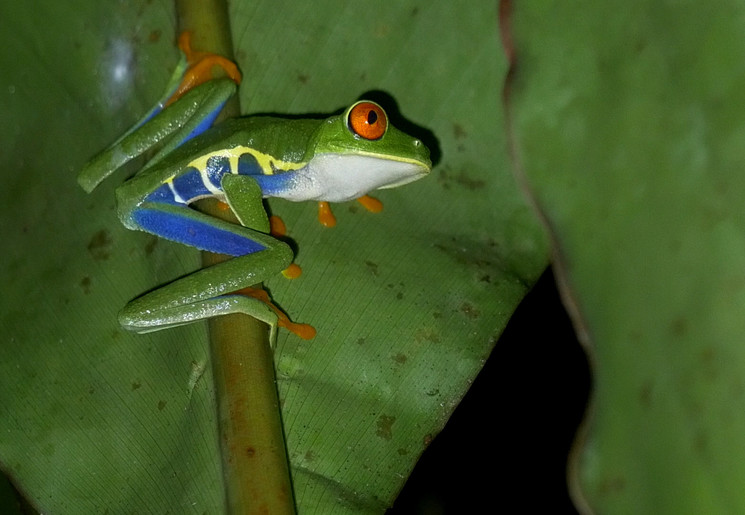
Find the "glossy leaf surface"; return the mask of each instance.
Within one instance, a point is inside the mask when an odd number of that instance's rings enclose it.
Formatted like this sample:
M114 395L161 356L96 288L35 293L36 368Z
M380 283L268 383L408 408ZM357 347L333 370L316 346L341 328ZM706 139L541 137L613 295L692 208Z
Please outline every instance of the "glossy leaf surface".
M572 299L583 338L592 348L594 366L594 403L585 444L578 452L575 494L599 513L735 513L743 511L745 411L743 405L745 310L745 215L743 211L745 108L745 45L742 40L744 7L735 1L707 5L690 2L628 2L608 16L607 5L592 2L516 4L509 22L516 58L509 102L520 168L554 235L568 297Z

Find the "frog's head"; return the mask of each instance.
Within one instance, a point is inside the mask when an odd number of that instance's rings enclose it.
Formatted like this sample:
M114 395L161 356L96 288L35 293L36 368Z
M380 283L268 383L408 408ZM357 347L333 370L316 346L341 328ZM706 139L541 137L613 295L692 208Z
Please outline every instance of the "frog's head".
M341 115L330 117L321 124L308 148L305 160L308 164L306 172L313 182L323 190L315 199L336 202L357 198L375 189L394 188L426 176L431 170L429 151L421 141L397 129L390 124L384 110L376 103L369 101L360 101L351 106Z

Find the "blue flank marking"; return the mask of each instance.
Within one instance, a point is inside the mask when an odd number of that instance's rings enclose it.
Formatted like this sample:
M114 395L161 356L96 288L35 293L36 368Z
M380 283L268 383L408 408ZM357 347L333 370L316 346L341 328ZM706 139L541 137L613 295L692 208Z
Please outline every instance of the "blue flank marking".
M259 185L265 197L282 197L284 193L292 189L293 185L295 172L284 172L280 173L276 173L273 175L262 175L253 177Z
M233 256L241 256L258 252L267 248L249 238L238 234L189 217L147 208L138 208L132 215L133 221L146 231L169 240L174 241L208 251Z
M211 112L204 118L200 121L196 128L191 131L177 146L181 145L187 141L204 132L209 129L225 103L226 102L222 102L216 109Z
M196 198L203 197L212 196L212 194L203 183L201 175L196 168L190 167L173 179L173 185L176 192L187 204Z
M148 202L160 203L164 203L174 205L184 205L177 201L176 201L168 185L167 184L163 184L143 199Z
M245 153L239 157L238 166L238 173L242 175L250 175L256 180L260 187L264 196L277 197L282 196L282 194L292 188L295 172L284 172L276 171L271 176L264 173L255 157L249 153Z
M221 189L221 179L223 175L231 171L229 159L223 156L213 156L208 159L206 167L206 175L213 186Z
M174 189L185 202L187 204L198 197L212 196L212 193L204 186L200 174L196 168L188 167L184 173L173 179ZM184 203L177 201L167 183L164 183L143 199L148 202L163 203L174 205L184 205Z
M255 156L249 153L244 153L239 157L238 164L238 174L243 175L248 175L253 176L264 175L263 171L258 162Z
M141 206L132 213L132 221L143 230L172 241L217 253L234 256L241 256L261 251L267 248L247 236L192 218L189 211L174 213ZM183 172L173 179L173 188L184 202L177 201L166 182L145 197L144 201L149 203L176 206L184 210L190 210L189 204L194 198L212 196L203 181L199 170L193 167L187 167ZM272 175L265 175L254 156L248 152L238 158L238 174L251 176L256 180L264 196L280 196L293 187L295 172L278 172ZM231 173L230 162L227 157L213 156L207 160L206 171L207 179L218 188L221 188L221 179L227 173Z

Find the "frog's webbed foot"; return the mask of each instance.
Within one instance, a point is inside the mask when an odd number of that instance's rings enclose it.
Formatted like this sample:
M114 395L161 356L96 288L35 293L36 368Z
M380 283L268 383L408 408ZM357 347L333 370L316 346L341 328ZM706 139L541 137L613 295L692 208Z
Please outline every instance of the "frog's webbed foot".
M277 316L277 325L286 329L301 338L307 340L313 339L316 335L316 331L314 327L308 324L292 322L287 315L272 302L268 294L265 290L248 287L235 292L235 294L244 295L260 301L266 304Z
M223 56L209 52L196 51L191 48L191 39L192 33L184 30L179 37L178 45L183 55L181 67L182 69L178 85L172 91L163 105L168 106L180 98L188 91L210 80L216 78L213 73L214 67L222 68L226 76L233 80L236 84L240 84L242 77L236 64Z
M322 201L318 203L318 219L321 224L326 227L334 227L336 224L336 218L331 209L329 202ZM383 205L381 201L368 195L364 195L356 199L366 210L373 213L377 213L382 211Z
M318 219L321 224L326 227L334 227L336 224L336 218L331 210L329 202L322 201L318 203Z
M383 205L381 201L371 196L367 195L363 195L356 200L368 211L372 213L380 213L383 209Z

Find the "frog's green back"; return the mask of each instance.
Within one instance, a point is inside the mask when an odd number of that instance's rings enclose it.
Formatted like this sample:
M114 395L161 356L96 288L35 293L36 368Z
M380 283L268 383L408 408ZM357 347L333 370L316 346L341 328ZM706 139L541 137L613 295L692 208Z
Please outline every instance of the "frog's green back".
M308 147L315 133L324 120L320 119L292 119L273 117L255 116L228 120L209 132L209 138L213 138L219 144L222 139L225 148L241 145L249 147L274 157L280 161L298 163L303 161Z
M138 204L151 192L167 180L184 172L189 164L199 156L238 146L249 147L270 155L280 161L298 163L302 161L308 142L323 120L305 119L289 119L273 117L247 117L227 120L203 134L188 141L171 153L121 186L117 196L120 202L133 206ZM128 211L127 206L119 206L121 211Z

